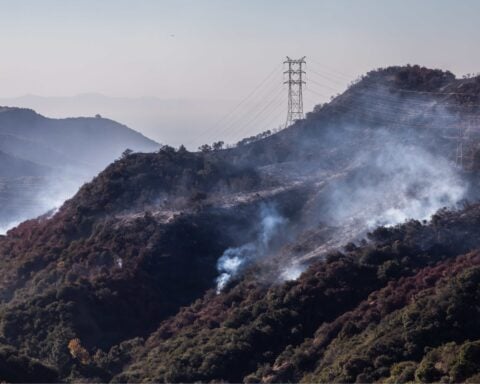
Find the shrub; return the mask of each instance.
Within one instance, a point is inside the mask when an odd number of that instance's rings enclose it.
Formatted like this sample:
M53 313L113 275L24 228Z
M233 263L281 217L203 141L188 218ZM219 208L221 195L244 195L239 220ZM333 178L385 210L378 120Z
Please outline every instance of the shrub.
M86 365L90 363L91 359L89 354L87 350L82 346L80 340L77 338L73 338L75 339L71 339L68 343L68 348L70 353L72 357L78 360L81 364Z

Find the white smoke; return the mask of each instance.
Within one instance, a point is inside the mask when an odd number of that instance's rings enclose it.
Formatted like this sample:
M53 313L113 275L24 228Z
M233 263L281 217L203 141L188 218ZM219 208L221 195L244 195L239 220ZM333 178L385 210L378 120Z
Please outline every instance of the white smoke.
M13 220L15 221L10 221L0 225L0 235L5 235L8 231L9 230L19 225L23 220Z
M443 208L455 209L466 200L469 190L469 186L464 174L449 157L450 152L435 147L417 137L412 136L412 132L403 132L397 135L386 131L375 132L376 137L352 147L345 172L333 175L338 176L326 183L327 187L321 185L315 198L318 207L313 204L308 205L304 230L319 230L318 242L314 242L305 252L291 256L290 262L281 269L279 276L280 281L296 280L311 262L333 250L364 238L367 233L378 226L394 226L410 220L429 220L434 213ZM330 233L321 232L322 228L330 228Z
M82 184L90 178L89 175L76 173L72 171L63 171L59 170L54 174L41 178L40 177L38 182L31 185L27 184L28 188L22 184L16 184L10 181L10 187L15 190L15 194L9 195L8 202L12 207L12 213L0 216L0 234L4 234L24 221L38 217L47 213L47 219L52 218L65 201L73 196Z
M352 156L351 168L344 178L340 178L331 183L327 189L319 191L320 205L318 209L311 208L309 214L315 217L314 222L308 222L307 226L320 222L337 229L315 249L298 257L292 257L289 263L282 267L278 276L281 281L296 280L307 267L306 260L332 249L340 247L351 241L365 236L367 232L379 226L393 226L411 219L427 220L441 208L455 208L466 196L468 188L467 183L453 163L441 154L434 154L419 143L415 145L389 133L380 132L377 139L367 147L368 151L360 147L358 153ZM255 241L236 248L228 248L217 262L217 268L220 274L217 279L217 292L221 291L233 276L237 274L251 261L264 255L272 238L278 232L279 226L285 221L271 208L263 207L261 214L261 228Z
M219 259L217 263L217 269L221 274L216 278L217 286L217 292L219 292L223 289L230 279L231 277L235 275L242 265L243 265L257 254L257 247L255 243L249 243L237 248L228 248Z
M443 157L435 155L417 146L392 142L383 144L376 154L362 155L360 162L362 166L361 171L351 180L334 188L329 199L329 214L338 226L353 220L359 223L363 222L368 229L380 226L391 226L402 223L409 219L428 220L435 212L444 207L453 208L466 197L467 185L452 162Z
M123 267L123 259L121 257L117 257L115 260L115 262L118 268L122 269Z
M258 234L256 240L236 248L228 248L219 259L217 262L217 269L220 274L216 279L217 287L217 293L221 292L231 278L237 274L240 270L253 260L263 256L267 251L273 239L280 229L287 221L279 215L277 211L273 206L263 204L260 209L260 225Z
M307 268L306 264L301 264L294 260L294 261L284 268L282 270L280 274L280 281L289 281L296 280Z

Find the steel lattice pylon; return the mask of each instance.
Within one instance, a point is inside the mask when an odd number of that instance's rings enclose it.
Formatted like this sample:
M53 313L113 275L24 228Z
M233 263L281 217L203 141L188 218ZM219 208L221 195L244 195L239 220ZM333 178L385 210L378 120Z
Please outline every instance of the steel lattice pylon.
M283 73L288 75L288 79L283 83L288 85L288 109L285 127L288 127L296 121L304 118L303 109L303 86L305 82L302 77L305 73L302 66L307 63L305 61L306 56L299 59L290 59L287 55L287 60L283 63L288 65L288 70Z

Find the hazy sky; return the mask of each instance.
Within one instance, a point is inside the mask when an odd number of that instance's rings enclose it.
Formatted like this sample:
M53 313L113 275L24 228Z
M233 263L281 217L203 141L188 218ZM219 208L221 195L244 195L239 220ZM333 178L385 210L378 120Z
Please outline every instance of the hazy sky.
M333 69L345 77L324 90L327 95L342 89L342 82L379 66L413 63L452 70L457 75L479 71L480 1L472 0L313 0L252 0L224 1L210 0L129 0L0 0L0 97L10 97L32 94L47 96L66 96L94 92L117 97L154 96L163 99L240 100L288 55L293 57L302 56Z

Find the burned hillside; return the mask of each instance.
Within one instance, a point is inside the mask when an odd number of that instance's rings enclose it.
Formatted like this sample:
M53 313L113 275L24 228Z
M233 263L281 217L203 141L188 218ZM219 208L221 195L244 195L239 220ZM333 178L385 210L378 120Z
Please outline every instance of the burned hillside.
M46 381L230 381L235 382L412 380L434 381L446 375L454 381L468 379L479 372L470 354L456 360L451 356L459 351L475 351L478 335L472 325L477 317L478 264L479 228L477 144L472 119L478 114L479 79L456 79L451 73L412 66L375 70L356 82L345 92L285 130L235 148L194 153L165 146L156 153L126 153L83 187L57 211L23 223L0 238L0 337L6 355L5 370L15 371L19 363L33 368ZM468 165L457 163L458 131L470 128ZM21 376L4 376L7 381L29 380ZM443 359L449 362L438 369L434 363ZM390 351L386 357L379 352L382 348Z

